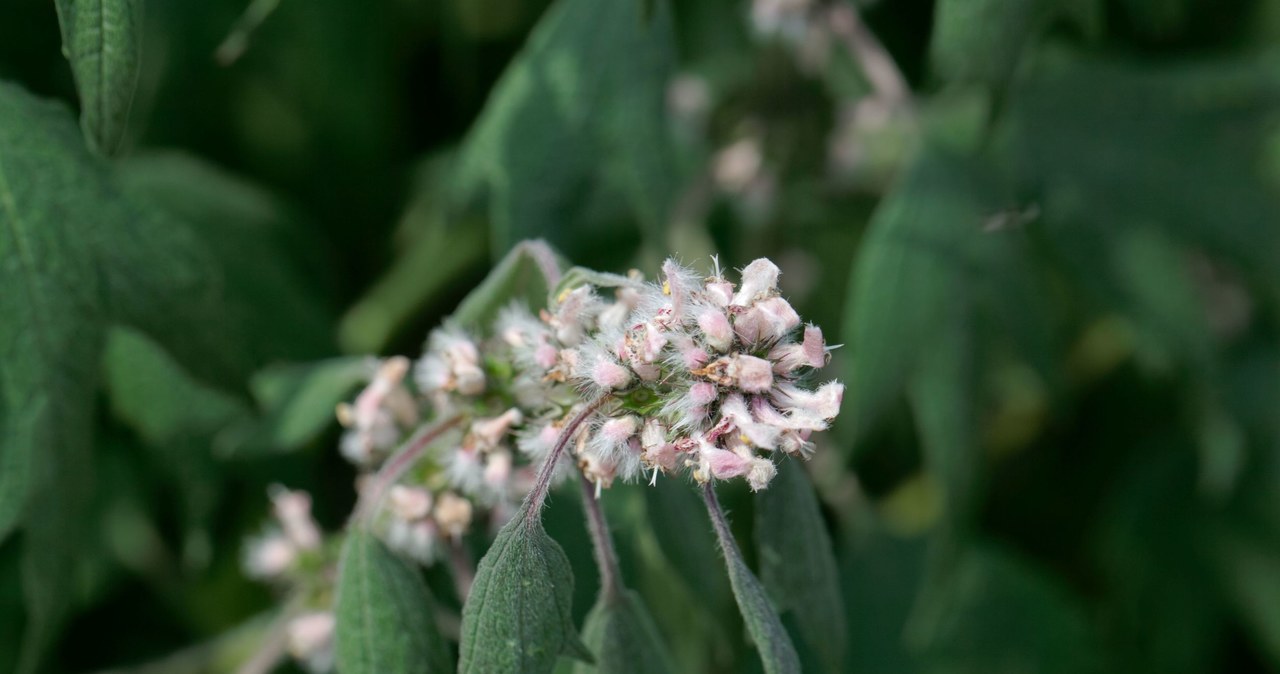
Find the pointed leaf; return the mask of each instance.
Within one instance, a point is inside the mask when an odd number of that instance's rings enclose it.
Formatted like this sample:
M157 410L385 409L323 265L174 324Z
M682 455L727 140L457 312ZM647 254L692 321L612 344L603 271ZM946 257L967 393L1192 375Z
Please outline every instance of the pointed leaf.
M240 400L194 379L152 340L130 328L113 328L109 333L103 358L104 383L114 415L130 426L147 442L157 446L172 442L184 433L209 433L248 412Z
M371 358L351 356L308 363L272 366L254 375L250 382L250 387L262 416L228 428L218 436L216 446L219 453L229 455L295 451L308 446L337 423L334 412L338 403L348 400L353 390L369 379L377 367Z
M391 552L373 534L354 528L347 536L340 565L336 603L336 653L338 670L346 674L377 674L440 673L453 670L448 648L434 621L432 598L419 572Z
M502 529L480 564L462 618L460 674L499 672L517 674L532 674L552 672L561 653L586 661L591 661L591 654L579 640L572 618L573 577L568 560L559 545L547 535L539 519L530 517L524 507Z
M449 216L445 192L455 164L453 153L427 158L419 168L410 200L399 219L394 238L395 248L401 252L375 285L343 316L339 334L340 341L345 350L352 353L379 353L407 326L445 296L471 283L473 274L490 265L488 231L481 219L454 222Z
M118 149L125 134L129 113L139 76L143 9L143 0L57 0L56 4L62 31L64 55L69 59L79 95L81 108L81 124L90 145L103 154L112 154Z
M602 596L587 617L583 626L582 638L588 649L596 654L596 664L577 663L573 670L575 674L661 674L675 671L666 647L640 596L635 592L625 590L612 597Z
M831 539L824 522L814 490L801 464L794 460L782 460L773 483L755 495L755 536L758 548L762 582L781 611L792 611L804 643L821 655L826 670L832 674L844 671L846 628L846 617Z
M652 239L662 235L674 191L674 174L664 114L665 89L675 64L674 34L667 1L659 1L646 18L641 2L599 2L595 0L559 0L548 9L520 54L501 79L463 147L458 186L465 200L487 191L494 230L493 247L500 252L523 238L557 235L556 245L573 243L579 213L585 209L595 180L601 179L622 193L634 216Z
M709 513L724 556L732 589L748 632L757 649L766 674L798 674L801 670L799 657L781 620L764 587L745 562L717 500L712 486L709 482L704 487Z
M948 79L997 86L1004 84L1013 74L1025 49L1054 18L1063 15L1075 20L1087 34L1098 33L1102 10L1099 0L941 0L937 6L933 32L930 39L930 58L935 70Z
M550 289L559 281L561 263L558 255L543 241L525 241L516 245L499 263L480 285L467 295L452 314L450 319L464 327L475 328L489 324L501 309L513 301L524 301L533 310L543 307Z
M107 325L125 324L151 337L197 378L222 385L238 383L262 355L242 347L247 334L242 318L226 310L222 271L192 229L124 189L105 163L89 153L69 114L62 106L41 101L10 84L0 83L0 289L0 354L4 363L0 376L0 538L14 530L24 512L24 587L30 614L21 669L34 670L71 606L79 547L88 537L82 533L93 474L90 426Z

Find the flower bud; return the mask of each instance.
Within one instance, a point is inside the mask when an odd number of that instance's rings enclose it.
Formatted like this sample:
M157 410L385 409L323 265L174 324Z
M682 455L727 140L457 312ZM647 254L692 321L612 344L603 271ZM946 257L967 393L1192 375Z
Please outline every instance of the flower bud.
M785 336L800 323L799 316L785 299L778 297L774 297L758 301L736 318L734 325L737 336L746 344L757 344L776 340Z
M496 417L476 420L472 425L469 437L472 447L482 452L490 450L497 446L513 426L522 423L523 415L518 408L513 407Z
M319 548L321 537L318 527L311 516L311 497L307 492L290 490L279 485L273 485L269 492L273 505L274 513L289 540L299 549L307 550Z
M390 489L387 496L389 509L396 517L407 521L425 518L430 511L433 499L431 493L423 488L400 485L393 485Z
M696 319L699 327L708 345L715 350L723 352L728 350L733 343L734 331L723 311L710 307L706 307L699 312Z
M460 538L469 526L472 519L473 508L470 501L451 492L446 492L440 496L432 517L442 530L454 539Z
M484 468L484 482L493 489L501 491L507 484L512 472L513 460L511 453L505 450L498 450L490 454Z
M742 270L742 286L731 302L733 306L749 306L757 300L768 296L776 290L780 270L774 263L766 258L758 258Z
M737 387L748 393L760 393L768 391L773 386L773 375L771 363L763 359L743 354L738 354L730 359L726 372L727 376L736 382Z
M333 613L328 611L303 614L290 620L287 627L286 641L290 654L311 672L323 672L332 670L334 662L333 643L335 620Z
M752 491L759 491L767 487L776 474L777 470L773 462L765 458L757 458L752 460L750 469L747 474L746 479Z
M626 367L600 357L593 365L591 371L591 381L602 389L611 390L623 389L630 385L632 377L631 373Z
M297 559L297 550L289 540L276 532L250 542L246 549L243 565L247 575L253 578L267 580L278 578L290 570Z

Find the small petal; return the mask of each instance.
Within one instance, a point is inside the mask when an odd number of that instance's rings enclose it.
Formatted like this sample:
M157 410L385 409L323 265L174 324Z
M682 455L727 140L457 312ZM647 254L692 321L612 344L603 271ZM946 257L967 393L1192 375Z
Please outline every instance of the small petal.
M758 299L766 297L775 291L780 270L774 263L766 258L758 258L742 270L742 286L733 299L732 306L748 306Z
M733 342L734 336L734 331L723 311L710 307L706 307L698 313L697 318L698 325L708 345L715 350L723 352L729 349Z

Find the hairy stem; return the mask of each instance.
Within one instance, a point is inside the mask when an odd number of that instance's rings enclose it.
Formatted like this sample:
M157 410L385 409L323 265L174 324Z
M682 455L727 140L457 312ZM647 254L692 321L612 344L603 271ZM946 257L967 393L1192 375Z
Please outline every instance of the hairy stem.
M391 486L395 484L422 456L430 444L444 433L458 425L463 420L464 415L459 414L422 428L405 443L381 468L372 478L370 486L362 493L353 515L353 521L367 524L378 510Z
M525 525L529 526L538 520L543 507L559 460L569 442L579 427L599 409L612 395L605 393L594 399L566 424L540 470L533 488L524 501L525 515Z
M721 547L725 552L726 564L732 558L741 558L741 552L738 547L725 514L716 495L712 481L709 480L702 485L703 497L719 543Z
M588 529L591 536L601 581L601 596L607 599L617 598L621 591L621 573L616 552L603 511L595 494L594 486L580 470L579 479L585 508L587 513Z

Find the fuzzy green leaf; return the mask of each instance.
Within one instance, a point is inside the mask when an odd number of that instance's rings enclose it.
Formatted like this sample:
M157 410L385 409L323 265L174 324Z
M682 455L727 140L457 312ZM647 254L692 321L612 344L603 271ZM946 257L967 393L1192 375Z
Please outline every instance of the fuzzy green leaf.
M488 232L482 222L470 221L454 222L448 216L445 189L454 165L451 154L428 159L420 166L411 197L396 227L395 240L399 255L378 281L343 317L338 337L345 350L352 353L380 353L407 326L451 292L472 281L472 274L489 267Z
M650 615L639 595L629 590L623 590L612 598L602 595L585 620L582 637L586 645L596 655L596 664L576 663L573 674L661 674L675 671L667 650Z
M172 442L184 433L207 433L248 412L240 400L194 379L152 340L130 328L114 328L109 332L103 357L104 383L114 415L129 425L148 443L157 446Z
M336 653L338 669L345 674L380 674L439 673L452 670L448 648L434 621L432 597L418 571L393 554L373 534L354 528L347 536L340 565L336 603Z
M485 674L495 672L519 674L532 674L552 672L561 653L586 661L592 661L591 654L579 639L572 618L573 577L568 560L560 546L548 536L538 518L529 518L524 507L499 533L489 551L481 561L462 618L460 674Z
M103 154L112 154L118 149L125 135L129 113L139 76L143 11L143 0L57 0L56 4L62 32L64 54L70 61L81 104L81 124L90 145Z
M335 406L349 398L353 390L369 379L375 367L369 358L353 356L323 360L311 363L272 366L255 374L250 381L250 387L263 416L228 428L218 436L216 446L219 453L226 455L300 450L313 442L326 430L335 424Z
M558 233L557 246L570 241L566 227L575 224L598 178L623 195L634 216L651 238L662 235L675 187L664 112L665 89L675 64L674 30L666 1L656 3L651 16L645 16L641 2L600 2L596 0L558 0L538 23L526 46L500 80L464 145L459 170L459 188L466 201L487 191L494 230L493 249L503 251L521 239Z
M0 288L0 352L6 365L0 374L0 538L23 524L24 584L29 613L21 671L33 670L69 610L74 584L92 480L91 423L107 327L123 324L149 336L197 378L228 387L246 376L263 353L243 348L247 331L242 318L226 311L222 270L193 230L121 185L105 163L90 154L66 108L39 100L14 85L0 83Z
M732 589L748 632L756 646L766 674L798 674L801 670L799 656L777 612L764 587L746 563L716 499L712 485L705 486L709 511L725 560Z
M770 487L755 495L755 536L758 548L762 582L781 611L793 613L802 638L809 647L821 655L826 670L833 673L844 671L846 628L846 619L837 569L830 536L825 525L813 487L798 461L783 460Z
M543 307L550 289L559 280L561 263L559 256L543 241L525 241L516 245L489 274L459 305L451 316L451 320L464 327L475 328L488 325L503 307L515 300L524 300L532 310Z

